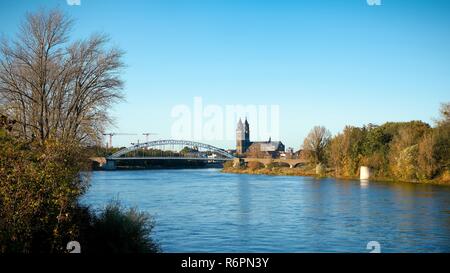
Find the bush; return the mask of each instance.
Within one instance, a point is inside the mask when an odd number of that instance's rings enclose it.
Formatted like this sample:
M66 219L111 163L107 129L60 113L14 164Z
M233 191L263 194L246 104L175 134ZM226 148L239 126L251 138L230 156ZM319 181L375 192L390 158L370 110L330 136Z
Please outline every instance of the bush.
M82 247L82 252L93 253L128 253L155 252L159 251L158 245L151 240L150 236L154 223L150 217L133 209L125 211L117 202L109 205L97 215L88 208L78 205L78 199L88 188L88 178L79 172L87 168L88 162L81 147L73 143L64 143L54 140L48 140L43 144L32 142L28 143L0 133L0 253L67 253L66 246L69 241L79 241Z
M278 166L279 165L272 161L270 162L267 164L266 164L265 168L273 170L271 169L274 169L278 167Z
M226 169L233 168L233 166L234 162L231 160L229 161L227 161L223 163L223 168Z
M255 170L264 168L264 164L261 163L256 161L251 161L247 163L247 167L251 170Z
M73 221L73 212L77 205L77 198L84 193L88 185L86 177L80 174L80 170L84 169L87 161L78 145L71 143L64 143L54 140L48 140L43 144L32 142L27 143L5 135L0 137L0 253L58 253L65 252L65 244L78 236L78 227Z
M324 164L320 163L318 164L317 164L315 169L316 175L320 176L324 176L326 173L326 168Z
M416 161L418 153L418 145L414 145L407 148L400 152L393 167L394 173L396 177L402 180L407 181L412 181L417 179L417 169L416 165L417 165Z
M82 246L82 253L89 253L102 254L109 253L156 253L161 251L158 243L153 240L150 235L154 227L154 222L151 216L143 212L139 212L134 208L127 210L120 205L116 200L106 206L107 207L98 214L90 212L90 217L88 217L89 225L84 231L82 235L84 242L80 242Z

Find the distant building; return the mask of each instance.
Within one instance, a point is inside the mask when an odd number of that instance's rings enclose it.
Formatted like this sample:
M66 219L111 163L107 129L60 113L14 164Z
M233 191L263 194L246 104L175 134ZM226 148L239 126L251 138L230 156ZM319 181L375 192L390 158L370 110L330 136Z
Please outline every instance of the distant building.
M285 150L285 145L280 141L272 141L270 137L268 141L256 142L250 142L250 133L249 124L247 118L243 124L241 118L237 124L236 135L236 153L239 155L246 155L254 157L279 157L281 152L282 154Z
M294 149L292 147L288 147L290 148L287 148L285 152L280 153L280 158L289 159L293 159L295 156Z

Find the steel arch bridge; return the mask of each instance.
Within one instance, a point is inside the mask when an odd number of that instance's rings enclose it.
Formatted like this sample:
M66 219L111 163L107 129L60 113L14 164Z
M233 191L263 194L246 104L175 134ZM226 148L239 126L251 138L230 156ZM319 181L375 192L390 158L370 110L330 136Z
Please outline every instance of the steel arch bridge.
M233 155L220 148L210 145L198 142L182 140L157 140L148 142L136 144L127 148L125 148L113 154L107 158L108 161L121 160L150 160L154 159L165 160L192 160L215 161L226 161L236 159ZM133 152L145 149L152 148L160 148L166 146L174 146L195 147L198 149L202 148L207 152L216 156L211 157L205 157L204 154L199 154L199 156L192 155L182 156L138 156L131 157L126 155Z

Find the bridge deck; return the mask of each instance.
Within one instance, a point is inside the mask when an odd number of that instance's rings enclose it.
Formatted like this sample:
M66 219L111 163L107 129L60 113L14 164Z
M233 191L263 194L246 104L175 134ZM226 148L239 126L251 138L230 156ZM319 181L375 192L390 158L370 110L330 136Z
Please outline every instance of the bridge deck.
M106 158L109 160L188 160L207 161L227 161L232 160L234 159L222 158L204 158L184 157L113 157L111 158Z

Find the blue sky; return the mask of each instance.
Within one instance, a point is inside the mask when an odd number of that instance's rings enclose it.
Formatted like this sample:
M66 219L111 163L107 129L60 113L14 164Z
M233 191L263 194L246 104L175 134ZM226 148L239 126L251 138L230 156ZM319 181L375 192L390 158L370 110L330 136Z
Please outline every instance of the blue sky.
M450 0L382 0L382 6L368 6L365 0L294 1L236 0L173 1L169 0L151 1L81 0L81 6L68 6L65 0L0 0L0 34L12 37L17 31L17 27L26 12L46 8L59 7L76 20L73 38L84 38L95 32L104 32L110 35L114 44L126 51L124 60L127 65L124 74L126 102L116 105L112 110L117 127L111 131L131 133L158 132L157 138L170 138L172 123L171 110L175 105L184 104L193 107L194 96L201 96L204 104L233 105L237 104L280 105L280 138L288 146L299 148L308 131L315 125L324 125L336 134L346 125L380 124L389 121L423 120L431 123L437 115L440 103L450 100ZM114 145L127 145L138 138L145 140L143 136L116 136ZM230 148L234 146L234 141L208 141L214 145Z

